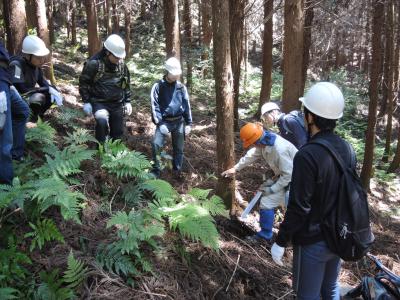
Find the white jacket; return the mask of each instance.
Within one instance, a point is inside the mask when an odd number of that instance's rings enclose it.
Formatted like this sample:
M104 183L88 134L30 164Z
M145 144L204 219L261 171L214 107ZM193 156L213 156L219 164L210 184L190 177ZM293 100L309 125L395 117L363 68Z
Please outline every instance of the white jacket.
M265 208L270 208L278 206L280 204L284 203L284 189L290 184L293 166L293 160L296 153L297 149L294 145L285 139L278 135L273 146L254 147L247 152L245 156L243 156L235 166L235 170L238 171L252 164L260 158L264 158L269 166L278 178L271 186L272 194L273 195L265 197L274 199L268 199L273 202L271 205L261 205ZM276 194L274 198L273 194Z

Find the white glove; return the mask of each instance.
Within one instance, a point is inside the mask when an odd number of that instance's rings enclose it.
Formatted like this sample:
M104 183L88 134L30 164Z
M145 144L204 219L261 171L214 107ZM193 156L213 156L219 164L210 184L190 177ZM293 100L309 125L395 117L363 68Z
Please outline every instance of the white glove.
M275 243L274 243L271 249L271 252L272 258L277 265L283 266L282 258L284 253L285 249L284 247L281 247Z
M7 111L7 97L5 91L1 91L3 92L0 92L0 113L5 113L3 112Z
M85 103L83 106L83 110L85 114L89 116L90 115L92 114L92 105L89 103Z
M159 126L160 131L163 135L167 135L169 132L169 131L168 127L164 124L163 124Z
M191 130L191 126L190 125L186 125L185 128L185 135L188 136L190 134Z
M59 92L54 88L50 86L49 89L49 91L51 99L51 103L55 103L59 106L62 106L63 104L63 97L61 93Z
M126 115L130 116L132 113L132 107L131 103L125 103L124 106L124 110L126 114Z

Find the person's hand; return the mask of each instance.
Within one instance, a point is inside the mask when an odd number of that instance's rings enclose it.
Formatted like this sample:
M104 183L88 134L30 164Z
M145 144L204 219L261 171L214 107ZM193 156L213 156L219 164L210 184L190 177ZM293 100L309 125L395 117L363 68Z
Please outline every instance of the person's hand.
M168 127L164 124L163 124L159 126L160 131L163 135L167 135L169 132L169 131Z
M83 110L85 114L89 116L90 115L92 114L92 105L89 103L85 103L83 106Z
M7 97L5 91L1 91L3 92L0 92L0 113L5 113L3 112L7 111Z
M236 172L235 168L233 167L229 169L224 171L224 172L221 173L221 176L226 177L233 177L233 176Z
M124 104L124 110L126 114L126 115L130 116L132 113L132 107L131 103L128 102Z
M51 103L55 103L59 106L62 106L63 104L63 97L61 93L54 88L50 86L49 88L49 92L51 100Z
M285 249L284 247L281 247L275 243L274 243L271 249L271 254L273 261L277 264L281 266L283 266L282 258L284 253Z
M191 126L190 125L186 125L185 128L185 135L188 136L190 134L191 130Z

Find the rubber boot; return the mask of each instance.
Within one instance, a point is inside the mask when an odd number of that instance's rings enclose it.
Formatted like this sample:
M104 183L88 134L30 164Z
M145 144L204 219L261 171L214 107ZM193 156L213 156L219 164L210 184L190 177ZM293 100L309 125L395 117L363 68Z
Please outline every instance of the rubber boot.
M260 213L260 223L261 231L257 232L257 236L266 240L270 240L272 238L273 234L272 230L274 221L274 217L275 213L274 214L274 209L261 209L259 215Z

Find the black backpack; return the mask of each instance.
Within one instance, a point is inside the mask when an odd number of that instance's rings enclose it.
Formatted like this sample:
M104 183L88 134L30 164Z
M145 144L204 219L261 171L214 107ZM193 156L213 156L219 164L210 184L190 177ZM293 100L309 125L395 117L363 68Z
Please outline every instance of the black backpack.
M317 139L309 143L317 144L325 148L331 155L337 163L341 172L339 184L337 201L331 207L327 207L321 222L321 229L325 240L330 250L346 261L355 261L363 257L368 251L374 240L374 236L371 230L367 194L361 185L360 181L355 169L356 160L354 151L346 141L346 144L351 154L351 167L347 167L343 160L334 148L327 140Z

